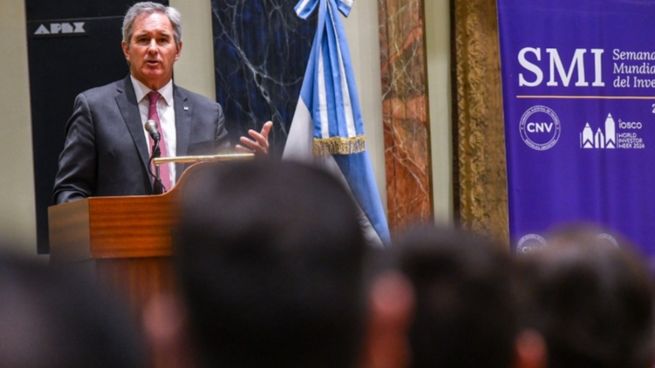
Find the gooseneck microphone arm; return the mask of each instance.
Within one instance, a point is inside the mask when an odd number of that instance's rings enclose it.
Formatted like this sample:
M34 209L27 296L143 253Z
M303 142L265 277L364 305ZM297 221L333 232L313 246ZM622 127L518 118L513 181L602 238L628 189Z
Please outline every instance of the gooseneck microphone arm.
M158 165L154 165L154 174L152 170L153 168L153 159L161 156L159 145L160 139L160 135L153 120L147 120L144 127L153 141L150 157L148 163L148 170L149 174L153 177L153 194L161 194L165 191L160 177L160 170Z

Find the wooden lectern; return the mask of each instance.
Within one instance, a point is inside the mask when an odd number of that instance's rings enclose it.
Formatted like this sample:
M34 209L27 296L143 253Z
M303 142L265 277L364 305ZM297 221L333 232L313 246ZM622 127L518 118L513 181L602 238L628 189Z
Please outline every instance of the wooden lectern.
M93 197L49 207L50 260L53 265L62 266L75 272L80 272L83 277L94 277L126 298L139 317L145 303L156 293L173 291L174 284L171 260L172 229L178 218L176 209L182 188L186 182L192 178L198 163L186 170L173 190L161 195L109 197ZM182 162L247 160L253 158L252 154L236 154L231 155L201 156L162 159L163 163L178 159Z
M137 315L148 299L156 293L172 291L173 281L170 261L171 249L171 229L175 222L175 208L179 186L166 194L151 196L93 197L50 207L48 211L50 236L50 260L52 264L65 267L74 272L79 272L81 277L94 277L126 298Z

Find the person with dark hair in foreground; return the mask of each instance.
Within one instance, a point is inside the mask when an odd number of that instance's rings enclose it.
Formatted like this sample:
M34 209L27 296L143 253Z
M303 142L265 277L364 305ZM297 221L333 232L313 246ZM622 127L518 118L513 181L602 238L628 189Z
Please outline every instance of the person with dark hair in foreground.
M3 254L0 258L0 367L38 368L145 367L143 351L132 321L124 310L106 295L98 293L93 286L54 271L46 266Z
M355 207L348 193L337 180L327 173L295 163L266 163L254 162L212 165L196 170L182 195L181 220L174 239L176 266L190 338L202 366L239 368L248 367L353 367L358 363L365 320L366 298L363 283L363 266L366 250Z
M601 232L596 233L586 225L577 230L572 226L549 236L549 246L534 252L520 259L521 271L517 278L522 281L522 327L528 332L517 339L518 366L523 368L536 367L565 368L595 367L610 368L644 368L653 366L653 288L647 268L623 245L608 240L607 233Z
M414 290L416 304L414 320L410 327L409 338L411 362L409 366L415 368L439 367L444 368L469 368L473 367L502 368L511 367L516 329L514 291L512 284L512 269L509 257L497 246L489 241L469 233L451 229L425 226L409 232L396 242L396 256L399 270L408 278Z

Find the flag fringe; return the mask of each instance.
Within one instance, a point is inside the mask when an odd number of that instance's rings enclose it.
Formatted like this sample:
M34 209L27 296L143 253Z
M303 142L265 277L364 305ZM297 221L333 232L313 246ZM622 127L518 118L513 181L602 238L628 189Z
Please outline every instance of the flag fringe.
M364 152L365 150L365 136L357 136L355 137L346 137L314 138L313 143L313 152L315 156L326 155L332 154L333 155L346 155Z

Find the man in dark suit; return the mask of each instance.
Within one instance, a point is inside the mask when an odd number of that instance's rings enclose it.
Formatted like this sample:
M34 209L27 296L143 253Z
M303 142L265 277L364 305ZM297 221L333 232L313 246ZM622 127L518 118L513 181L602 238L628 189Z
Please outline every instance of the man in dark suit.
M181 15L173 8L150 2L142 2L134 5L127 11L123 24L122 48L130 69L130 75L124 79L82 92L75 100L73 113L67 124L64 148L61 154L53 192L55 203L61 203L90 196L113 195L140 195L153 193L153 181L148 165L152 143L144 128L146 121L153 120L161 137L161 156L179 156L188 154L194 146L211 147L213 151L224 150L230 147L221 106L215 102L177 86L172 82L173 66L179 57L182 48L181 33ZM261 132L249 131L251 138L242 137L237 149L263 154L268 153L268 134L273 123L267 121ZM182 165L167 164L161 166L161 180L165 189L170 189L184 169Z

